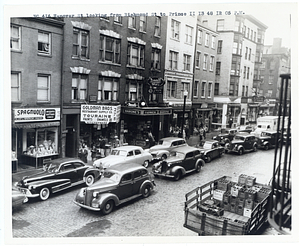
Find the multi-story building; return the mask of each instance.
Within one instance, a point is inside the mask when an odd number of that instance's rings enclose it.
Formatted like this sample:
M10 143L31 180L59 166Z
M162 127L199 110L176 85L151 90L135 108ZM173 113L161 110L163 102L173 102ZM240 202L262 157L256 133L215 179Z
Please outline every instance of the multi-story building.
M257 89L257 98L262 97L263 99L259 106L258 116L271 115L277 115L277 108L276 106L278 102L280 97L279 93L280 89L280 84L281 80L280 75L290 73L290 50L287 48L281 46L282 38L273 38L273 45L268 45L264 47L264 51L262 57L262 65L260 68L260 77L261 81Z
M66 156L76 156L80 141L84 141L89 147L98 142L99 138L105 138L107 145L117 144L117 142L125 143L147 147L147 136L151 130L156 140L169 129L165 126L172 111L162 103L162 95L163 77L165 54L165 46L161 40L165 40L166 26L164 17L128 16L126 17L77 18L65 18L63 74L62 139Z
M10 46L11 52L11 94L12 116L12 156L13 170L17 169L18 165L22 162L38 167L42 165L44 160L58 157L61 152L61 148L59 139L60 133L61 101L61 88L62 78L61 73L63 29L64 23L58 20L42 18L12 18L10 27L11 29Z
M216 111L215 112L214 95L214 90L219 90L215 86L215 80L216 74L220 74L220 70L219 67L216 67L216 61L218 38L218 33L212 30L208 27L202 25L200 16L198 17L197 22L195 43L194 68L193 88L192 93L192 127L200 128L206 126L210 130L212 121L212 117Z
M163 18L166 19L166 49L164 73L164 78L165 82L163 99L165 103L172 107L172 116L170 120L170 127L173 129L182 129L183 124L190 128L191 124L190 120L191 118L192 99L193 95L192 90L195 46L196 28L197 17L193 16L185 17L169 16ZM185 92L186 94L186 100L184 100Z
M230 127L255 121L257 105L253 105L252 99L253 87L253 78L255 67L255 59L258 40L263 40L262 36L267 28L263 23L251 16L247 15L237 15L235 16L204 16L201 23L206 22L211 27L219 33L216 62L216 69L220 72L216 76L214 101L216 105L216 112L213 118L213 123L221 124L222 127Z

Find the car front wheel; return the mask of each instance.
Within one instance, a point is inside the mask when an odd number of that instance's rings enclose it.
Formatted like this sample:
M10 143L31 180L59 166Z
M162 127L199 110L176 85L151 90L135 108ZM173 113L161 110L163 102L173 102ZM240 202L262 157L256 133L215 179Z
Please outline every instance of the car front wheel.
M239 149L238 153L239 155L243 155L244 152L242 148L240 149Z
M174 180L177 181L181 178L181 171L176 171L176 172L174 176Z
M44 201L48 199L50 195L50 191L47 187L43 187L45 188L42 188L39 195L41 200Z
M90 186L94 183L95 179L93 175L92 174L88 174L90 175L86 176L85 181L86 185L89 186Z
M151 187L149 184L145 186L142 191L142 196L145 198L149 197L149 196L151 192Z
M257 146L255 144L253 147L253 151L256 152L257 150Z
M196 172L199 173L201 169L201 165L199 164L197 164L196 167Z
M207 160L206 161L207 163L211 162L211 156L207 156Z
M267 150L269 149L269 145L267 145L269 144L265 145L264 149Z
M107 200L109 201L105 202L102 212L105 216L106 215L112 212L112 211L114 207L114 201L112 200Z

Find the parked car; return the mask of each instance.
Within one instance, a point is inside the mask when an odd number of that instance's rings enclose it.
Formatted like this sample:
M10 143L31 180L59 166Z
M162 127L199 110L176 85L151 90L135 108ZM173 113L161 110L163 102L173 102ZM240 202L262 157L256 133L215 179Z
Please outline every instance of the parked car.
M94 211L102 211L103 214L108 214L112 211L114 207L140 196L145 198L149 196L154 188L155 184L153 175L144 167L138 164L129 163L128 165L118 164L106 169L100 179L91 186L85 188L81 188L75 198L74 203L79 206Z
M24 193L20 191L16 188L13 188L12 191L12 207L13 209L27 202L28 200L28 199Z
M254 135L246 133L240 133L236 134L233 140L229 143L225 144L225 153L232 152L236 152L241 155L246 151L257 151L257 146L258 146L256 137Z
M182 138L174 137L167 137L159 140L157 145L152 146L151 148L147 150L152 155L153 159L154 163L155 162L166 159L169 155L169 152L175 148L183 146L187 146L186 140Z
M223 128L222 130L221 128L221 133L216 136L212 136L214 137L211 139L219 141L219 143L223 146L227 143L229 143L233 139L235 135L238 131L239 130L235 129Z
M51 193L55 193L68 188L84 183L84 176L86 172L90 166L86 164L78 158L59 158L53 160L45 165L43 171L37 173L30 176L26 176L16 184L19 190L25 194L29 198L38 197L42 200L47 200ZM98 175L95 179L99 178L101 175L100 171L98 171Z
M100 170L104 170L107 168L117 164L135 163L145 166L143 167L148 167L149 164L152 160L152 156L149 152L142 149L142 147L130 145L126 145L128 146L123 146L112 149L110 155L105 157L94 161L93 166L99 168Z
M270 148L274 148L276 144L279 140L279 133L278 135L277 131L262 131L260 136L257 139L258 144L258 148L264 149L267 150Z
M205 163L201 156L200 149L193 147L187 146L179 147L170 152L170 156L166 159L152 165L152 171L155 176L170 177L177 181L183 176L193 171L200 172L201 168Z
M218 141L216 140L208 140L204 142L204 144L202 148L200 148L201 153L201 157L205 162L209 163L211 160L222 156L224 152L224 147L220 145Z

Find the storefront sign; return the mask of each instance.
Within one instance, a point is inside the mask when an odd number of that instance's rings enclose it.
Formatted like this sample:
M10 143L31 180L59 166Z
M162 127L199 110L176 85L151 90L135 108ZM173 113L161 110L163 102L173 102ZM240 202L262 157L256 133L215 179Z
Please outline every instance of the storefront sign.
M163 92L163 87L165 83L165 81L161 78L151 78L151 76L148 80L148 84L150 85L150 89L148 91L151 95L152 93L156 94L162 94Z
M118 123L120 119L120 115L121 105L116 106L106 105L81 105L81 121L86 123L87 124L107 124L111 122L116 122Z
M123 108L123 112L124 114L137 115L169 115L173 112L172 111L171 109L156 109L151 108L147 109L143 108Z
M18 108L14 109L14 122L26 122L45 121L53 121L60 120L60 108Z

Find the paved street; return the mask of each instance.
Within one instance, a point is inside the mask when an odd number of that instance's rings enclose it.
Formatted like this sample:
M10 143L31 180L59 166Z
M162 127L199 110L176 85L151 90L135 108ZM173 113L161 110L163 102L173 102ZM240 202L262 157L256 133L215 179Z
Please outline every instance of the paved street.
M87 210L78 207L72 202L77 192L80 187L76 187L70 190L55 194L46 201L42 202L37 199L32 200L25 204L19 209L13 212L12 219L12 233L14 238L75 237L85 237L148 236L197 236L195 233L183 227L184 219L184 212L183 212L185 197L185 193L212 180L225 175L233 177L233 173L251 175L256 177L258 183L267 183L272 175L272 171L274 150L265 151L260 150L254 153L252 152L239 156L235 154L225 154L222 158L214 160L203 167L200 173L193 173L176 182L166 179L156 178L156 185L155 190L151 196L145 199L137 199L133 201L116 208L111 214L104 216L100 213Z

